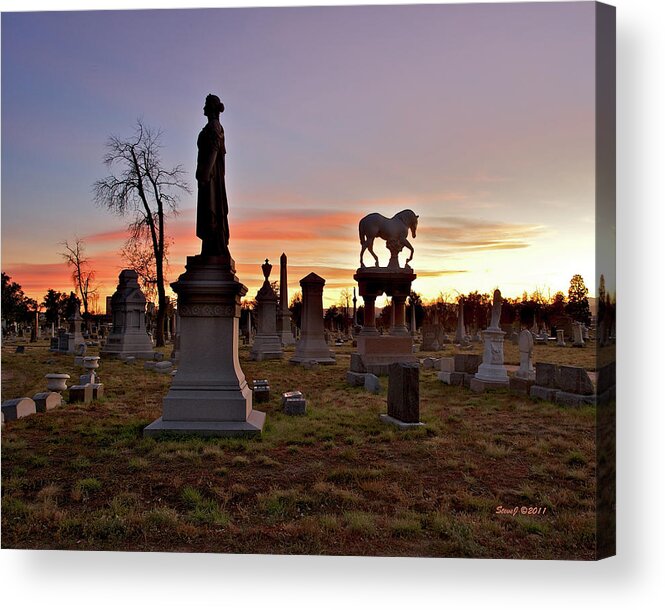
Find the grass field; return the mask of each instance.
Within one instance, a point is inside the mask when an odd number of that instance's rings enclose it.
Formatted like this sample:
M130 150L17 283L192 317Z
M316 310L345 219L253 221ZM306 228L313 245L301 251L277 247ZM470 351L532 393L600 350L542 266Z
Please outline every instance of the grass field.
M161 415L161 403L172 377L108 359L102 359L99 374L105 386L105 397L87 406L69 405L6 424L2 431L2 548L407 556L593 559L595 552L595 408L572 409L516 397L504 391L479 395L438 382L435 371L421 369L421 429L401 432L378 421L386 406L387 377L378 396L345 384L352 348L336 348L337 364L306 370L283 361L251 362L245 347L239 356L247 379L267 378L271 386L271 401L254 406L268 413L263 435L256 439L143 439L142 428ZM33 395L46 389L43 377L48 372L68 372L75 381L84 371L73 366L73 357L48 353L47 343L27 344L25 354L14 354L15 344L6 343L2 349L2 399ZM594 367L594 350L536 346L535 360ZM289 417L280 412L280 393L299 388L307 398L307 416ZM497 514L498 506L541 508L539 515ZM506 363L518 364L517 347L506 344ZM420 356L453 354L452 346L444 351Z

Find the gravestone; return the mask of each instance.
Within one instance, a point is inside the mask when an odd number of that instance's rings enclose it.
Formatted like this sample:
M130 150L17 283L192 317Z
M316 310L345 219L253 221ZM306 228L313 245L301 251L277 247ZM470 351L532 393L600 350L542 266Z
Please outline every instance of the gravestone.
M562 329L557 329L556 334L557 332L557 341L556 345L560 347L565 347L566 345L564 335L564 330Z
M268 402L270 398L270 387L266 379L261 379L257 380L253 380L252 386L253 390L253 394L254 402L259 403L264 402Z
M94 395L94 390L92 384L88 383L73 385L69 388L69 394L68 403L81 403L88 404L92 402Z
M145 323L146 299L139 286L137 271L130 269L126 269L120 272L117 288L111 299L112 318L113 322L112 328L101 351L102 356L117 357L132 356L136 358L151 359L154 352L151 339L148 335Z
M528 330L523 330L519 336L520 365L518 371L514 374L518 377L525 379L535 380L535 370L533 364L533 338L531 334Z
M78 348L81 344L85 345L85 340L81 331L83 319L80 312L80 305L77 303L74 313L68 318L69 326L69 331L67 334L67 353L71 355L75 354Z
M306 415L306 401L300 391L290 391L282 394L282 408L285 414L290 415Z
M291 313L289 309L287 269L287 256L283 252L280 258L280 282L279 287L280 291L279 306L279 310L277 314L277 333L280 339L281 343L284 347L295 344L295 338L292 331L291 320Z
M296 345L295 354L289 361L294 364L305 364L313 361L319 364L335 364L335 356L326 343L324 333L323 302L323 288L326 281L315 273L311 273L300 281L302 292L301 335Z
M36 406L33 399L26 397L21 397L23 398L12 399L4 401L1 406L2 415L5 422L13 421L20 418L36 413Z
M440 348L439 340L440 326L434 324L428 323L422 325L422 336L421 351L438 351Z
M380 381L377 376L370 373L364 374L364 387L366 391L376 394L380 393L381 387Z
M55 408L62 404L62 396L56 392L42 392L34 395L33 398L36 407L36 411L42 413Z
M454 343L459 345L465 343L466 339L465 325L464 320L464 299L460 297L458 304L458 317L455 337L454 339Z
M276 328L276 319L277 297L269 281L269 277L272 267L266 258L265 263L261 266L264 276L264 283L256 295L257 311L257 330L250 354L251 360L262 360L281 359L283 355L282 344Z
M392 424L401 429L425 425L420 422L419 403L419 368L417 364L411 363L395 363L390 365L387 400L387 414L381 414L380 418L383 422Z
M585 342L583 336L583 331L582 324L578 322L574 322L572 327L573 331L573 342L572 346L580 348L581 347L585 347Z
M470 384L470 390L480 392L490 389L508 387L509 381L507 370L504 364L503 342L505 333L499 326L501 313L502 299L500 291L496 289L493 296L492 315L490 326L483 333L484 345L483 360Z

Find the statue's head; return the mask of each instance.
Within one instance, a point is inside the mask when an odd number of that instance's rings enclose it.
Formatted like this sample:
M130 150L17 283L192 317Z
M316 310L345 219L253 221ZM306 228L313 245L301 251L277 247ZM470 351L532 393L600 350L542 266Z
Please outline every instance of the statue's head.
M204 115L208 116L211 114L218 114L224 111L224 105L218 96L212 94L208 94L205 100L204 111Z

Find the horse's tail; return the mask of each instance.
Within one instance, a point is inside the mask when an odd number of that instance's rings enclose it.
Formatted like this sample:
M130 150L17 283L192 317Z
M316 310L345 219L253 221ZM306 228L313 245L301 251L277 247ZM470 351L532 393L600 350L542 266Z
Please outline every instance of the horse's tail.
M364 235L364 224L365 218L364 218L360 220L358 229L359 231L359 238L361 246L365 244L366 240L366 235Z

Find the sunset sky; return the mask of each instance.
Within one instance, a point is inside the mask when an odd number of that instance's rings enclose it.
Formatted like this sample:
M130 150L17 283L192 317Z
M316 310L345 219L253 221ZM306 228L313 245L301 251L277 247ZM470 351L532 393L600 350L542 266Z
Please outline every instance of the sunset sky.
M426 299L500 287L505 297L539 290L567 292L571 276L580 272L594 295L594 6L592 2L535 4L109 11L2 14L2 270L40 302L47 289L72 290L70 274L58 253L64 240L84 239L103 296L113 293L123 262L117 255L124 241L126 221L93 205L92 184L108 174L102 160L109 135L130 136L137 118L162 131L164 165L183 164L193 193L182 197L179 217L169 220L171 281L184 271L185 257L201 251L194 231L196 138L205 121L201 110L207 93L219 94L227 109L221 116L226 136L231 248L239 277L254 297L262 279L260 265L266 257L274 264L273 279L277 279L280 253L289 257L289 291L292 296L300 279L312 271L326 278L325 305L336 303L340 289L352 287L360 249L357 226L361 216L374 211L390 216L408 207L420 215L412 266L419 276L412 287ZM385 265L389 252L377 241L376 252Z

